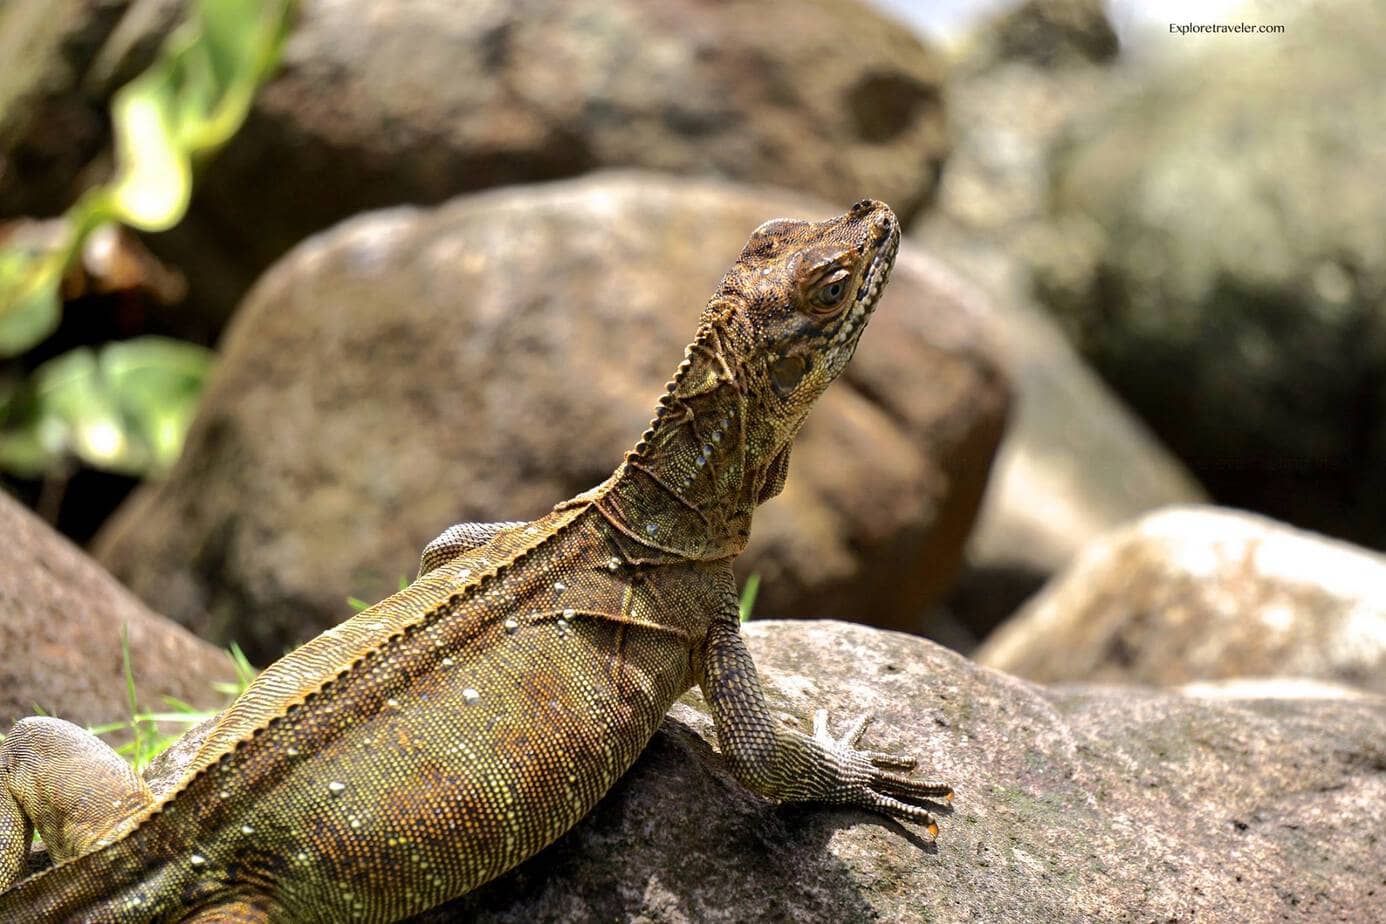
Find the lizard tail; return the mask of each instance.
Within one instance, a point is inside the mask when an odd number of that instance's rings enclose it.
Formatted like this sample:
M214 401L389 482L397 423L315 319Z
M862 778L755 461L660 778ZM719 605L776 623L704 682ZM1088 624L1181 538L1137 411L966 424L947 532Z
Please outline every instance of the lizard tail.
M171 870L166 866L152 868L130 861L129 855L108 846L61 863L25 878L0 895L0 920L9 924L53 924L57 922L106 921L132 924L154 920L167 910L150 897L170 894L169 890L160 890L161 881Z

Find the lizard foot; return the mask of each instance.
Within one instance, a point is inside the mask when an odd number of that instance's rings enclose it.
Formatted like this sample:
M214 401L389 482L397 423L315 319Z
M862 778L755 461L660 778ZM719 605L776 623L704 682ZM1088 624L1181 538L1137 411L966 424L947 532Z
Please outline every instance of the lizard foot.
M940 799L952 803L953 788L944 782L912 779L894 771L909 771L918 763L910 757L857 748L873 716L868 713L856 719L841 737L835 738L830 734L827 709L818 709L814 716L814 742L828 754L837 771L837 784L828 801L849 804L924 824L932 837L938 836L938 825L932 815L920 802Z

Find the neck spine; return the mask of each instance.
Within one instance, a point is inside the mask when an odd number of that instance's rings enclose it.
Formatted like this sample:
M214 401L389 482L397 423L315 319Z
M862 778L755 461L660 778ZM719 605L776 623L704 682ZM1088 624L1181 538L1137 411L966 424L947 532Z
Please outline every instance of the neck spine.
M745 397L736 374L734 335L725 324L705 321L658 403L653 420L615 474L598 505L615 527L651 552L688 560L710 560L736 556L747 543L754 498L746 455Z

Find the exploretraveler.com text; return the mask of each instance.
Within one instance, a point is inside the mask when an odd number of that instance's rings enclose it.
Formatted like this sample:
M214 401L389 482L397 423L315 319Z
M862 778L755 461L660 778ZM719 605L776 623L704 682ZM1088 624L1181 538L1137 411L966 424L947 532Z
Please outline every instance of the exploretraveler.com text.
M1183 24L1169 23L1169 32L1184 35L1195 33L1247 33L1260 34L1271 33L1280 34L1285 32L1285 25L1272 25L1240 23L1234 25L1220 24L1203 24L1187 23Z

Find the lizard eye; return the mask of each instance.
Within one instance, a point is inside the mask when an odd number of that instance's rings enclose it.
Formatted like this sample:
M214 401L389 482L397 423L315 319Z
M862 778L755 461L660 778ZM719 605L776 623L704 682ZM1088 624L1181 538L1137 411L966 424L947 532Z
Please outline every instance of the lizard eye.
M769 368L773 388L781 398L787 397L801 382L807 370L807 361L803 355L790 355L777 359Z
M825 313L830 313L841 305L849 289L849 273L845 270L840 270L828 277L815 289L810 298L811 306Z

